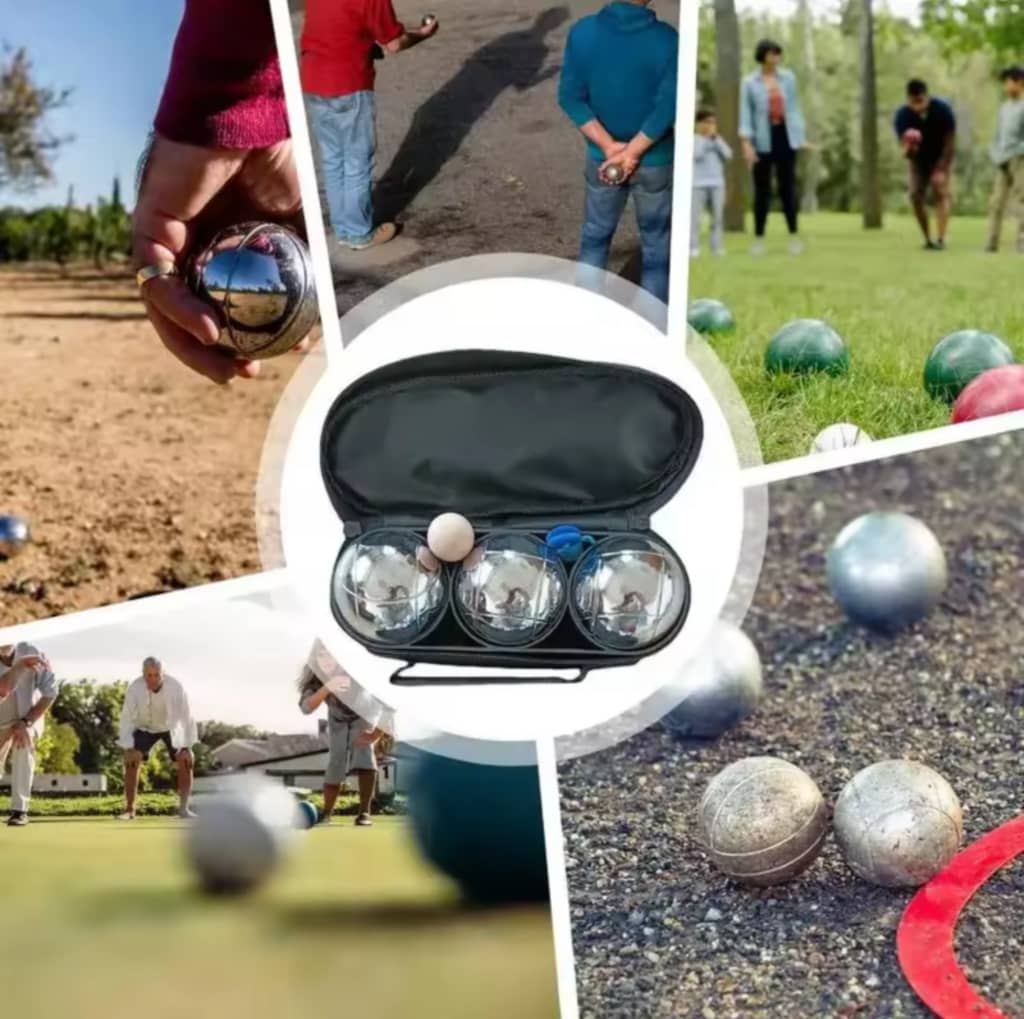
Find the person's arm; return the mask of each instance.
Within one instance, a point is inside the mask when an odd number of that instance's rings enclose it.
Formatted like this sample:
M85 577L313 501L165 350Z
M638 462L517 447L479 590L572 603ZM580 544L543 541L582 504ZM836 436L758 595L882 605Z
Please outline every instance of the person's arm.
M330 695L330 691L324 684L314 692L301 698L299 704L300 710L307 715L314 713L327 699Z
M754 137L752 103L752 95L750 83L745 77L741 83L740 96L739 125L738 134L741 140L751 144Z
M750 79L744 78L741 85L740 100L739 135L745 161L751 167L757 160L757 154L753 142L754 135L753 118L753 94Z
M3 678L0 678L0 701L11 695L18 683L33 671L31 666L23 660L16 660L6 673Z
M57 698L44 696L37 700L28 711L14 726L12 739L16 747L28 747L32 741L31 731L33 727L46 713Z
M125 750L131 750L134 746L134 733L137 723L135 687L133 683L127 689L120 716L118 745Z
M173 141L208 148L249 149L268 147L289 138L289 127L271 14L268 0L187 0L173 51L170 69L154 124L158 134Z
M558 90L558 102L563 111L587 139L595 145L607 156L615 150L617 143L600 122L590 104L589 90L583 75L577 50L578 44L574 29L570 33L564 50L563 63Z
M192 713L188 696L181 682L175 681L175 696L178 717L176 721L183 731L183 745L179 749L189 749L198 742L198 725Z
M646 144L645 151L662 138L674 127L676 116L677 75L678 51L678 37L673 32L673 40L666 57L666 61L656 93L653 107L643 123L637 136L638 144Z
M716 135L713 141L714 146L723 162L727 162L731 159L733 154L731 148L728 144L720 135Z
M429 24L416 29L407 29L397 16L391 0L371 0L368 11L369 31L379 47L386 53L395 54L410 49L434 35L438 29L438 23L436 18Z
M950 107L948 119L948 128L943 141L942 153L937 168L942 174L948 174L954 158L956 145L956 120L955 115Z
M790 109L786 112L790 112L803 123L804 118L800 96L798 80L794 72L788 70L788 78L791 85L790 94Z

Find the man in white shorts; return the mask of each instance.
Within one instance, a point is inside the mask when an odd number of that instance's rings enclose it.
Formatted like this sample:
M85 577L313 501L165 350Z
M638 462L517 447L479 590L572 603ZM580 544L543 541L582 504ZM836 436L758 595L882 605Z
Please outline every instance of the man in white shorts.
M35 767L35 747L44 725L44 716L57 698L58 684L47 660L37 648L27 643L0 646L0 776L10 755L12 766L12 790L10 814L6 824L11 827L22 827L28 823L28 813Z
M119 744L124 752L126 810L118 818L131 821L135 816L135 807L141 766L158 743L163 743L176 766L180 817L189 818L196 816L189 808L193 779L194 760L191 748L198 740L197 726L192 717L188 699L182 684L164 671L161 662L153 657L147 657L143 663L143 674L132 682L127 689L120 720Z

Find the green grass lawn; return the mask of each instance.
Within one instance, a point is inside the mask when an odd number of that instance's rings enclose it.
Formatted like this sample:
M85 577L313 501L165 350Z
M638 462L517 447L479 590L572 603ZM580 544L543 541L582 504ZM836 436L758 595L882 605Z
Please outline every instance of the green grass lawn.
M248 1019L368 1014L453 1019L554 1017L558 1015L550 916L546 907L476 910L462 903L454 886L418 858L402 818L380 818L371 829L357 829L341 819L329 827L298 833L292 859L264 889L241 900L211 900L197 893L181 853L181 822L156 817L134 821L36 819L24 830L0 829L6 936L3 1007L5 1015L86 1019L134 1014L163 1019L244 1016Z
M774 213L769 222L766 253L757 259L749 254L750 235L726 235L727 258L715 258L705 254L691 262L689 298L715 297L728 305L738 322L735 334L710 341L744 396L759 433L765 463L805 454L819 430L838 421L852 421L877 439L940 426L949 422L949 409L923 392L922 376L925 359L936 342L949 332L973 326L997 334L1024 359L1024 258L1011 253L1009 224L1005 233L1003 254L982 253L986 225L982 219L954 219L946 253L923 252L916 225L909 216L888 216L883 231L863 231L858 215L822 214L804 218L805 252L790 257L782 218ZM845 338L851 353L851 368L845 377L768 378L763 369L763 355L769 339L787 321L804 317L825 319Z

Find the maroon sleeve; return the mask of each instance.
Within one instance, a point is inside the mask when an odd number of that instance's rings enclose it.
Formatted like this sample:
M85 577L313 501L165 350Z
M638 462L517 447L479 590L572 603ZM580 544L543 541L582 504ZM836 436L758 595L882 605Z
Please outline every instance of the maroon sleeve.
M382 45L386 45L405 33L404 25L398 19L391 0L369 0L367 13L369 24L373 39Z
M186 0L185 12L175 42L169 72L155 120L156 131L170 140L207 147L260 148L280 142L290 135L269 4L266 0Z

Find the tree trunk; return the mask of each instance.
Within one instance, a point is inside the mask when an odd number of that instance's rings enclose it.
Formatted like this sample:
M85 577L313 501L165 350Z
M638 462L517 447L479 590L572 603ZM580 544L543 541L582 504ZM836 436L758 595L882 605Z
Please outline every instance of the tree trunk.
M745 227L746 190L748 174L743 158L738 131L739 125L741 67L740 31L734 0L714 0L715 47L716 51L716 111L720 134L733 150L733 158L726 166L727 194L724 219L726 231L743 232Z
M861 128L861 192L863 225L865 229L880 229L883 224L883 217L879 157L877 91L872 0L861 0L860 43L861 94L860 98Z
M821 155L818 147L821 128L821 107L817 84L817 72L814 41L814 24L808 0L798 0L798 17L801 27L803 55L806 72L801 91L807 98L806 121L808 139L813 147L809 147L804 153L804 181L802 191L802 210L807 213L817 213L819 205L818 187L821 176Z

